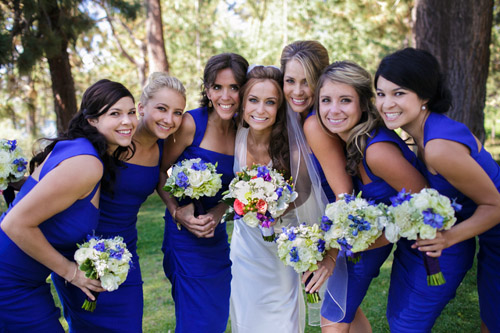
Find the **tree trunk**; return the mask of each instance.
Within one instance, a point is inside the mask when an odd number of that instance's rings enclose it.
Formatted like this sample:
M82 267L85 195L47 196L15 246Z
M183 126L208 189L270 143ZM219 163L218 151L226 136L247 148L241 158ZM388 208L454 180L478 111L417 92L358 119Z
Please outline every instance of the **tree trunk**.
M491 35L493 12L493 0L416 0L416 19L414 28L416 47L429 51L438 59L445 77L445 82L453 96L453 105L448 115L452 118L466 124L475 135L483 142L485 138L484 119L484 112L490 52L489 47L491 39Z
M158 71L167 72L169 71L169 65L167 55L165 49L161 11L160 0L146 0L147 14L146 29L148 44L148 56L150 73Z
M77 107L74 83L71 71L71 67L67 50L68 44L68 39L61 27L59 21L61 12L57 2L45 2L45 8L39 10L46 15L39 20L41 32L47 35L52 34L60 38L54 41L54 46L50 48L45 47L45 54L48 62L52 85L52 89L54 101L54 110L57 116L57 128L58 134L66 131L70 120L77 111Z
M28 83L29 91L26 98L25 102L27 107L27 111L26 130L31 136L31 138L36 139L38 136L38 129L36 121L36 113L37 109L36 106L37 92L35 88L34 80L29 76Z

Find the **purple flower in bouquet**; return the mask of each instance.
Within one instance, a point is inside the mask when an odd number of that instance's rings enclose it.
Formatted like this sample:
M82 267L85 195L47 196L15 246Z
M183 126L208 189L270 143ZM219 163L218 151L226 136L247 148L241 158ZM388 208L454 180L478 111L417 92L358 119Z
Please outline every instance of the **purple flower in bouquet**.
M207 169L207 165L202 161L198 162L192 164L191 169L198 171L202 171Z
M396 206L394 207L401 205L403 202L408 201L412 198L411 194L408 192L403 188L400 192L398 192L397 196L391 197L390 200L393 206Z
M320 229L325 232L326 232L330 229L332 225L332 221L326 216L323 216L321 220L321 222Z
M290 261L294 262L298 262L300 260L297 247L293 247L290 251Z
M422 211L423 218L423 222L428 225L429 225L434 228L439 229L443 227L444 218L440 215L436 213L434 213L432 208L429 208L429 209Z

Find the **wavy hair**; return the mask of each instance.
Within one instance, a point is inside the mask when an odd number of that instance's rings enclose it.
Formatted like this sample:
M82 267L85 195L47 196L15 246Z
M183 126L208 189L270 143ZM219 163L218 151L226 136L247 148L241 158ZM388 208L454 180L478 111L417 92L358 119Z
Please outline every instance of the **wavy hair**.
M233 53L223 53L211 57L206 64L204 71L203 80L200 103L200 107L208 107L209 101L206 91L214 85L218 72L229 67L232 71L235 79L240 88L246 81L246 75L249 64L245 58L240 55ZM214 108L208 108L210 113Z
M59 141L72 140L79 138L87 138L95 148L104 166L104 175L102 179L102 185L103 190L112 192L112 187L116 178L116 169L121 163L120 161L126 157L131 158L135 151L135 146L118 147L111 156L108 152L108 144L105 136L89 123L88 119L96 119L107 112L111 106L112 106L124 97L129 97L134 101L133 96L127 88L120 83L104 79L95 83L86 90L83 95L79 111L74 115L69 124L67 131L52 139L48 138L40 139L51 142L46 147L32 158L29 165L31 174L37 166L43 163L43 162Z
M338 61L328 66L324 71L320 78L315 92L316 96L315 103L317 117L322 127L327 133L332 134L322 121L319 110L319 97L321 89L326 80L346 84L354 88L359 98L360 108L362 112L361 118L357 125L350 130L346 144L346 156L347 160L346 171L352 176L359 175L359 171L358 167L364 156L367 140L373 130L381 126L385 126L373 102L374 98L374 93L372 87L372 79L370 74L364 69L356 63L349 61Z
M247 75L247 81L240 90L241 107L237 117L237 123L245 127L249 126L243 119L243 107L250 91L257 83L268 81L272 83L278 93L277 111L276 120L272 127L270 141L268 148L268 152L273 164L273 168L284 172L286 178L290 178L290 156L288 140L286 116L286 111L282 86L283 77L281 71L277 68L270 66L254 66ZM278 142L281 144L273 144Z
M164 72L154 72L148 77L148 81L146 85L143 89L140 99L140 103L144 105L153 97L156 92L163 88L167 88L175 91L182 95L186 100L186 91L184 86L180 80L175 77L173 77Z

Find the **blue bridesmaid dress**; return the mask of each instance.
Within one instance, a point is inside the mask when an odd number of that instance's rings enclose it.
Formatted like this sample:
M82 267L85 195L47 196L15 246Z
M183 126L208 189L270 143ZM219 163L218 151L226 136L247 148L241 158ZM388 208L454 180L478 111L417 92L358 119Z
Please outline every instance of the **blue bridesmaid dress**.
M410 248L411 242L404 240L399 241L393 265L387 315L391 331L404 332L430 332L433 325L444 307L455 295L456 290L466 273L472 266L475 249L475 241L473 237L444 250L439 258L440 266L446 281L445 285L427 287L425 269L421 259L420 251ZM498 309L500 305L500 252L500 224L479 236L480 250L478 256L478 288L481 311L481 317L491 332L500 332L500 320L498 316ZM485 171L490 177L498 189L500 188L500 169L498 165L484 148L479 151L476 140L467 127L463 124L450 119L444 115L431 112L425 123L424 130L424 146L432 139L444 139L458 142L469 148L472 157ZM455 199L463 206L461 211L456 214L458 223L470 217L474 212L477 206L473 201L461 193L439 174L435 175L426 170L426 177L430 186L451 199Z
M0 228L0 332L65 332L59 322L60 311L55 305L50 291L50 287L46 280L52 271L23 252ZM91 193L83 199L77 201L63 211L53 216L38 226L51 245L68 259L73 260L73 255L77 248L76 244L85 241L87 235L96 228L99 216L99 210L90 202L99 187L98 183ZM95 149L87 139L83 138L58 142L44 164L39 177L40 180L65 159L80 155L91 155L99 158ZM30 176L26 181L11 206L13 207L39 183ZM3 220L9 209L0 219Z
M94 235L109 238L117 236L123 237L128 249L133 254L131 268L125 282L116 290L112 292L103 292L99 294L96 309L92 313L81 308L86 296L80 289L70 284L65 285L64 279L54 273L52 275L54 283L63 307L64 315L68 323L70 332L128 332L133 333L142 331L143 305L143 284L137 251L137 231L136 226L139 209L149 195L153 193L159 180L160 162L156 166L144 166L126 163L117 170L115 182L113 186L113 193L102 191L100 198L100 214L99 224ZM159 140L160 161L163 148L163 140Z
M231 273L231 262L229 258L229 249L228 238L225 224L219 223L212 238L198 238L185 228L178 229L167 208L165 215L165 229L163 245L164 259L163 264L165 273L172 285L172 295L175 302L176 324L176 332L213 332L217 333L224 332L226 328L229 314L229 308ZM206 210L216 206L233 177L233 170L234 156L222 154L199 147L205 133L208 121L208 112L206 107L188 111L196 123L196 131L192 144L179 156L178 161L194 158L200 158L206 162L218 163L217 171L222 174L222 188L215 197L202 197L201 202ZM190 200L186 199L179 202L180 206L188 204Z
M391 243L381 247L361 252L360 261L354 264L351 260L347 260L348 279L348 285L346 301L346 311L344 319L339 322L344 323L351 323L354 319L357 310L364 298L371 282L380 272L380 268L390 254L393 246ZM354 185L357 192L362 191L362 197L368 200L372 200L376 203L381 203L390 204L390 198L397 195L398 191L393 188L381 178L373 174L367 164L364 157L362 162L366 172L371 181L369 184L363 184L360 178L354 177ZM366 157L366 150L371 145L378 142L391 142L398 146L405 158L417 169L418 162L415 155L395 132L391 131L384 127L381 127L371 132L372 138L368 138L365 150ZM345 255L345 251L340 251L339 256ZM328 318L328 314L324 314L325 318ZM325 307L331 306L326 303ZM326 298L325 302L330 299Z

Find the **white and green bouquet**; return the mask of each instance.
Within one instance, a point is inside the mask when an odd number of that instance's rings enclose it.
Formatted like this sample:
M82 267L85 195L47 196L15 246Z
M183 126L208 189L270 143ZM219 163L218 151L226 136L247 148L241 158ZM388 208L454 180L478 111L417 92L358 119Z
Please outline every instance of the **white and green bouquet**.
M415 194L407 193L404 189L391 199L392 204L388 209L388 218L385 224L385 236L391 242L396 242L402 237L410 240L423 239L435 239L437 231L446 230L450 229L456 222L455 212L461 210L461 205L452 202L449 198L441 194L435 189L426 188ZM435 286L444 284L446 282L439 266L438 258L429 257L424 252L423 256L425 265L427 272L427 281L429 286Z
M308 271L312 272L318 269L317 263L321 261L328 249L323 236L322 232L317 224L310 226L303 223L296 227L282 228L283 231L277 239L278 255L281 261L286 265L293 267L297 273L302 273ZM320 301L319 293L307 293L307 298L309 303L316 303ZM310 281L311 275L306 284Z
M18 181L22 179L26 171L27 161L23 156L22 150L17 146L17 140L12 140L0 139L0 190L4 190L7 189L9 183Z
M132 255L127 249L122 237L118 236L107 239L103 239L93 236L89 236L87 242L78 245L79 249L74 253L74 258L77 263L80 270L84 272L87 278L100 280L102 287L108 291L113 291L118 289L119 285L125 281L129 272ZM82 308L88 311L92 312L96 309L97 295L93 293L96 298L95 302L87 298L82 306Z
M358 262L360 258L359 252L364 251L378 239L382 234L385 217L385 212L383 204L376 205L372 202L362 198L360 192L357 197L346 194L341 194L338 201L328 204L325 209L325 213L322 219L321 228L325 233L324 237L328 247L338 249L344 251L351 262Z
M291 180L287 181L281 173L273 169L270 169L265 166L253 165L251 168L245 167L242 171L237 173L236 177L230 182L229 189L224 194L222 201L230 206L223 218L224 221L240 219L246 224L251 227L259 227L264 240L270 242L275 240L273 222L283 214L292 202L296 199L298 195L292 188Z
M182 199L188 197L192 199L195 206L195 215L205 214L205 211L199 199L204 196L208 197L212 197L216 195L222 186L221 174L217 174L217 163L215 164L205 162L200 158L186 159L174 165L172 171L163 188L165 191L169 192L175 197Z

